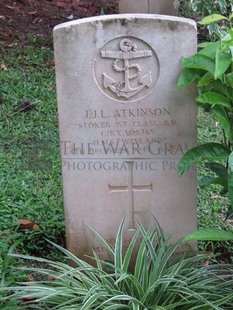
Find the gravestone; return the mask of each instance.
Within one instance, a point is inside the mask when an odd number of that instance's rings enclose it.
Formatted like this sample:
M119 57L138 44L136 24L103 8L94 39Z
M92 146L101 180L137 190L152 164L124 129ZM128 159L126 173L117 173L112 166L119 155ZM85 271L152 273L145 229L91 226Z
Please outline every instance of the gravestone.
M156 14L173 15L177 15L177 12L173 4L174 0L119 0L119 12L122 13L147 13Z
M181 57L193 54L196 50L196 27L193 21L176 17L135 14L125 14L87 18L62 24L55 27L54 36L56 75L62 166L67 245L69 250L82 258L87 254L92 254L92 247L102 259L109 259L103 247L90 231L88 225L102 235L109 243L113 244L116 233L122 219L125 218L124 244L127 246L137 227L136 218L147 226L155 216L167 234L173 234L174 240L186 235L196 228L196 170L191 170L180 178L177 173L177 165L182 155L196 143L196 107L193 89L176 90L176 85L181 68Z

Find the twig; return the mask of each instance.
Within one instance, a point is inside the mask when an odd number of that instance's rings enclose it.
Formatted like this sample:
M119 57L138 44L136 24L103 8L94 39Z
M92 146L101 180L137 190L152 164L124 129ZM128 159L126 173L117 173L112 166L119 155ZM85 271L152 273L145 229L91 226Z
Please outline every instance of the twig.
M29 106L25 106L21 108L15 112L14 113L5 115L5 118L1 119L0 122L3 122L7 119L20 113L27 109L28 109ZM32 106L33 106L39 102L41 102L40 100L36 100L36 101L29 105Z

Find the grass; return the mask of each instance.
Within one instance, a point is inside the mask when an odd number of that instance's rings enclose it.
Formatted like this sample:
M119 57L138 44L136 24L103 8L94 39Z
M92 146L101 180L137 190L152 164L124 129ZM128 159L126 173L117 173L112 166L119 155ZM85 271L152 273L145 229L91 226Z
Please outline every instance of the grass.
M230 222L225 221L226 217L226 213L229 201L226 196L220 195L221 187L213 185L209 188L198 188L198 218L200 227L209 226L215 227L217 228L230 227ZM217 142L221 143L223 139L223 134L221 128L212 117L209 113L204 113L203 109L199 109L198 122L198 144L210 142ZM206 167L205 163L198 166L198 179L200 179L207 174L211 175L211 173Z
M0 232L16 230L17 224L17 219L25 219L36 223L41 228L37 230L25 230L21 233L25 235L27 242L23 243L22 251L36 255L42 247L45 256L50 254L50 245L41 237L45 237L56 243L63 245L64 241L64 217L61 178L61 165L59 151L59 138L56 99L53 55L51 42L40 42L34 38L28 46L17 45L13 48L5 45L0 46L1 62L2 67L7 69L0 72L0 169ZM227 199L219 195L217 186L210 189L199 190L199 198L198 219L200 227L230 227L230 223L225 221L225 212L227 205ZM199 137L199 144L208 141L221 139L221 131L216 128L214 121L201 111L198 119ZM199 176L203 176L206 171L204 165L199 168Z
M51 46L46 45L38 47L35 42L28 46L16 46L12 48L0 45L1 63L7 69L0 72L0 160L0 214L1 218L0 231L11 230L15 228L17 219L25 219L35 222L41 228L36 231L24 231L28 236L30 242L24 244L25 250L36 253L40 244L46 244L41 237L48 237L59 244L64 238L64 221L61 176L61 166L59 154L59 138L55 88L53 56Z
M203 188L198 187L198 207L197 211L198 219L198 223L199 227L209 227L221 229L232 230L232 221L227 219L227 212L229 203L229 199L225 195L221 195L221 187L216 185L212 185L211 187ZM199 109L198 118L198 144L210 142L222 142L223 138L223 134L221 129L216 122L212 117L210 113L205 113L203 109ZM203 250L203 247L209 250L214 251L215 248L218 249L222 247L228 249L229 253L233 253L233 247L232 243L227 242L221 243L216 242L214 243L199 243L201 249ZM198 180L199 180L208 174L209 175L213 174L206 167L205 163L198 165Z

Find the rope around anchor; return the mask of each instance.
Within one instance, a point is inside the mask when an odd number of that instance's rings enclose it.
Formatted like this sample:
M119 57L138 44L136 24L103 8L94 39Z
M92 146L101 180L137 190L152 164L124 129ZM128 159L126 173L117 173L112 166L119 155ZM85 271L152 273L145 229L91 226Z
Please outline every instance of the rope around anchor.
M139 77L141 74L142 69L141 69L140 65L136 64L132 64L128 66L122 67L119 66L119 63L123 60L121 59L116 59L113 63L113 69L118 72L121 72L132 69L136 69L136 73L129 75L129 80L133 80ZM124 39L120 41L120 48L124 53L135 52L136 52L138 46L129 39ZM125 82L124 78L123 80L117 82L116 84L116 88L119 90Z
M141 68L140 65L136 64L132 64L128 67L119 67L118 65L121 60L122 59L116 59L113 63L113 68L118 72L122 72L128 69L130 69L135 68L137 72L134 74L130 76L129 75L129 80L132 80L140 76L141 72Z
M141 74L141 69L140 65L136 64L132 64L127 67L119 67L119 62L123 60L119 59L116 59L113 63L113 67L115 71L120 72L121 72L131 69L136 69L136 73L132 75L129 75L129 80L132 80L139 77ZM120 49L124 52L128 52L133 51L134 53L137 49L137 45L134 43L129 39L124 39L120 41ZM126 82L124 80L117 82L119 88L121 86Z

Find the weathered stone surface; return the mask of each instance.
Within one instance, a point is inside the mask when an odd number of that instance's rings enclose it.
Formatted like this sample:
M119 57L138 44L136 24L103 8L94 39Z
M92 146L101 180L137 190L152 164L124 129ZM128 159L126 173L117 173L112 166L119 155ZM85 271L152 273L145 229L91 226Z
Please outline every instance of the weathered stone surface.
M177 15L177 11L175 9L173 5L174 0L119 0L119 12L122 13L149 13L156 14L173 15Z
M179 18L145 14L127 14L83 19L55 26L54 36L57 90L62 163L67 239L68 248L80 257L90 253L93 247L101 258L108 259L106 253L86 224L97 231L112 244L121 219L125 216L124 244L127 245L135 230L137 217L146 227L151 221L153 215L168 234L173 234L174 239L181 238L196 228L196 170L191 170L180 178L177 173L177 164L183 153L196 143L196 108L193 89L176 90L176 84L181 68L181 57L193 54L196 50L196 27L193 21Z

